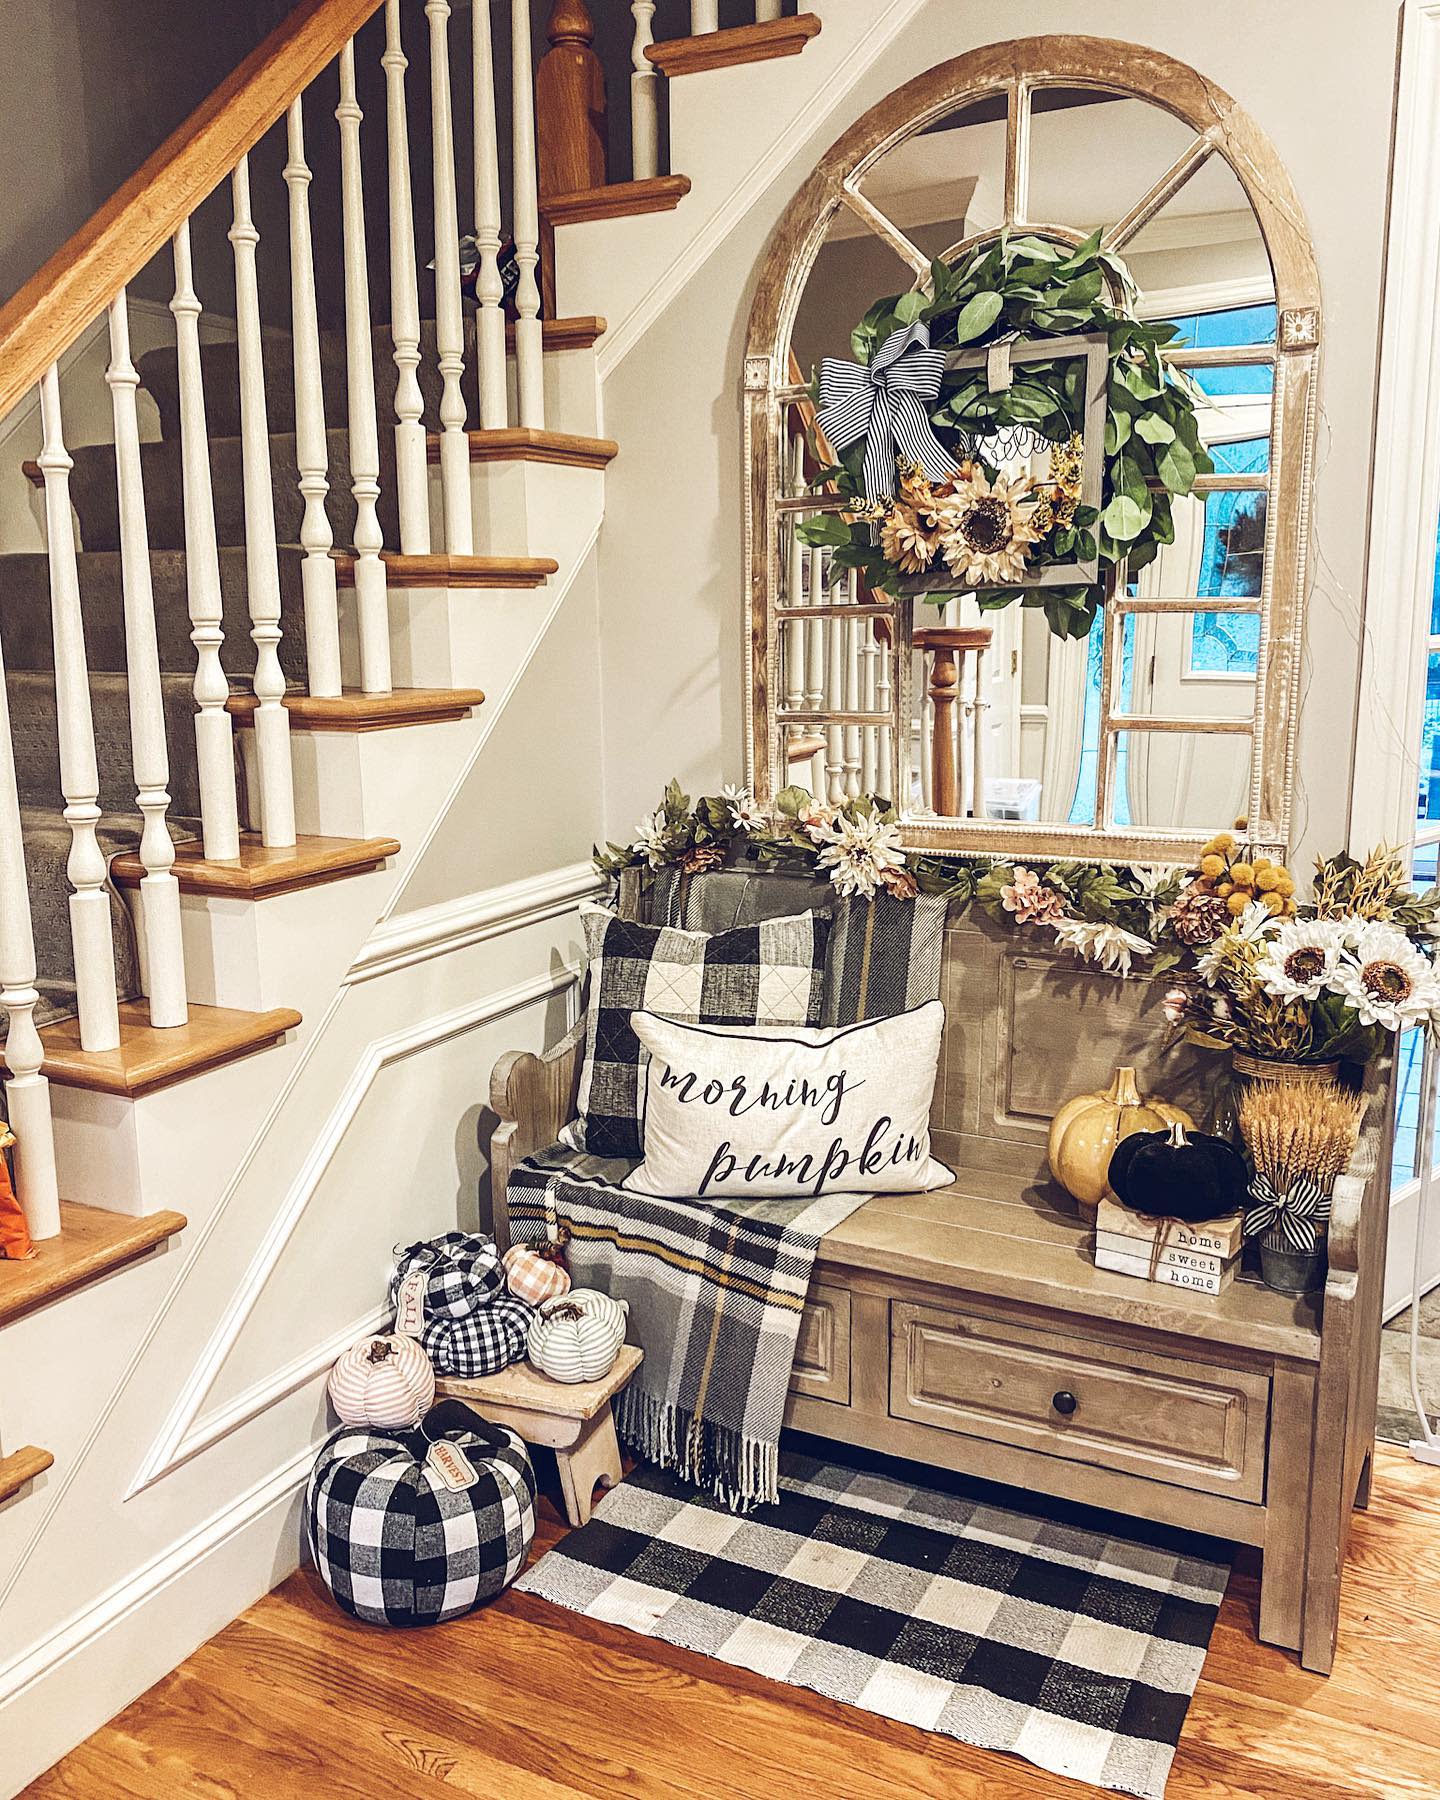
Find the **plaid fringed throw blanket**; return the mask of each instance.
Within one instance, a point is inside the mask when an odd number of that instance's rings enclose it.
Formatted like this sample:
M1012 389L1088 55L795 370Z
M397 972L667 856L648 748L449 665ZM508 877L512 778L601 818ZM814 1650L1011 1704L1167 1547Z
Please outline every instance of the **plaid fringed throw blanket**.
M865 1202L854 1194L721 1205L635 1195L617 1185L634 1165L558 1146L517 1165L507 1187L511 1230L516 1242L542 1243L569 1229L568 1265L575 1285L623 1296L630 1306L630 1337L645 1350L645 1359L614 1405L619 1436L644 1459L692 1481L738 1512L778 1498L778 1441L802 1311L820 1239ZM883 896L841 904L831 942L827 1024L890 1015L937 995L946 903L934 896L903 903Z

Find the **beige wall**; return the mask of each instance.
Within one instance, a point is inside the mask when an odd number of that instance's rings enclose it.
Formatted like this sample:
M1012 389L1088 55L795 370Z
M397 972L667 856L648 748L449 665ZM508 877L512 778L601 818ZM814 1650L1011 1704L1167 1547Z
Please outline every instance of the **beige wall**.
M1190 63L1237 97L1272 137L1295 182L1318 253L1325 313L1312 570L1303 677L1296 840L1301 855L1343 841L1355 691L1396 29L1389 0L1215 0L1203 7L1158 6L1135 0L1094 0L1081 20L1063 0L1035 0L1020 12L931 1L775 183L606 383L607 429L626 449L610 470L601 551L601 644L606 733L606 818L610 835L626 832L673 772L695 793L739 776L742 759L742 517L739 390L743 339L756 266L772 224L818 156L867 106L927 67L1007 34L1084 31L1146 43Z

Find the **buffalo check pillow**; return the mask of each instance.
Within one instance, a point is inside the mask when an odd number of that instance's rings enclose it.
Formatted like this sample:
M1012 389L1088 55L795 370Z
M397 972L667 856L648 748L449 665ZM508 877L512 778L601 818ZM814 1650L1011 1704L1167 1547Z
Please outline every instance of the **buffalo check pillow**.
M642 1077L647 1056L631 1024L631 1013L648 1012L693 1023L719 1025L818 1024L830 920L810 912L711 934L628 922L598 904L580 908L589 957L590 983L585 1042L575 1121L565 1129L563 1142L594 1155L638 1160L643 1154L641 1115Z

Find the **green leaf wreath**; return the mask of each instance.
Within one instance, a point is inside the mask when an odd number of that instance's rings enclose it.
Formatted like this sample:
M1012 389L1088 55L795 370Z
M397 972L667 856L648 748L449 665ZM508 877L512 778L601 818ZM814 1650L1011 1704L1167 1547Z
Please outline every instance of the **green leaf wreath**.
M953 268L938 260L930 266L930 295L918 289L876 301L850 336L854 357L867 365L892 332L919 319L928 325L932 349L981 348L1014 334L1025 341L1103 330L1108 338L1109 367L1100 508L1079 505L1079 434L1083 420L1085 364L1075 355L1017 365L1011 386L992 392L984 366L947 369L929 418L941 443L959 459L973 440L1023 426L1051 442L1054 480L1023 510L1022 551L1025 570L1099 557L1100 577L1090 584L1045 586L972 585L958 576L949 592L973 592L982 611L1020 603L1044 608L1051 630L1061 638L1087 636L1109 586L1110 572L1123 561L1132 576L1174 539L1171 496L1190 494L1196 477L1215 467L1201 442L1195 407L1204 394L1163 352L1179 330L1169 323L1140 321L1132 311L1138 293L1123 261L1101 249L1098 230L1074 250L1030 234L1000 237ZM866 502L862 474L866 445L861 436L815 479L855 503L854 509L817 515L799 529L805 543L830 547L837 568L857 568L868 586L895 593L916 564L905 552L937 517L926 509L945 488L932 489L922 471L902 469L900 494L880 515ZM980 459L987 483L1000 474Z

